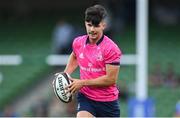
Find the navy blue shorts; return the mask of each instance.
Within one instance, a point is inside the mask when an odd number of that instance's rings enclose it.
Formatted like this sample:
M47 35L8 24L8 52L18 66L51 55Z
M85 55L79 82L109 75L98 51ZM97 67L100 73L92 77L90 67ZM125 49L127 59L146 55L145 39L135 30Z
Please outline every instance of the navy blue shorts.
M120 117L120 108L119 101L117 100L109 102L101 102L92 100L88 98L84 95L82 93L78 93L77 99L78 101L77 112L82 111L87 111L89 112L96 117Z

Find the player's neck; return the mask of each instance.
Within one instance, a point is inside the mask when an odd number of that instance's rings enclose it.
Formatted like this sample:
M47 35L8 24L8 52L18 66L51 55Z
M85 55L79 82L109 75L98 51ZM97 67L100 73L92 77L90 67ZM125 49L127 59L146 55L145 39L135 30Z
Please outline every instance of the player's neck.
M89 43L93 45L96 44L97 44L98 41L102 38L103 34L101 34L98 38L94 39L89 39Z

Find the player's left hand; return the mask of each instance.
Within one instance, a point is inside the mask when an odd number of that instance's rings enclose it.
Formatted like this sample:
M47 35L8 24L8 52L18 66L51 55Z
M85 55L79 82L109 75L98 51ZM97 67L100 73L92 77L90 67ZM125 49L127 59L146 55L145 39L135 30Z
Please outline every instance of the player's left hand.
M67 92L71 92L69 93L73 94L79 90L79 89L83 87L84 83L84 81L79 79L71 78L69 79L73 82L64 89L67 89Z

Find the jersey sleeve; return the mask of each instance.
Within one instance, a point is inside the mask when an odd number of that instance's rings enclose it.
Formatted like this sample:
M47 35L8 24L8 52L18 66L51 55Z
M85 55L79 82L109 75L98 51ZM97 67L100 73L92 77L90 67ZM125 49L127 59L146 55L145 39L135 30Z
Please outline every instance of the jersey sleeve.
M105 64L117 65L120 65L120 59L122 54L120 48L119 50L118 46L112 46L114 47L110 47L105 50L105 56L104 54Z
M82 46L83 40L81 40L85 37L81 36L78 36L80 37L76 37L73 42L72 44L72 48L73 52L75 55L76 57L78 54L79 50Z
M74 54L77 55L77 51L76 53L77 47L77 43L78 45L77 40L79 39L75 38L73 41L72 45L72 49Z

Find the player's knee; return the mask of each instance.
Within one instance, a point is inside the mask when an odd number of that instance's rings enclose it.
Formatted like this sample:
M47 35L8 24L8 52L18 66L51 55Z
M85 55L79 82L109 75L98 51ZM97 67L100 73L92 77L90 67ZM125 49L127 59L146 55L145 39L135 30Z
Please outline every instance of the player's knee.
M92 117L93 118L94 116L92 114L87 111L79 111L77 114L77 118L86 117Z

